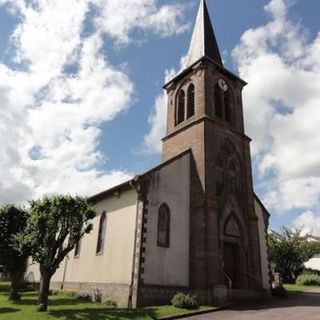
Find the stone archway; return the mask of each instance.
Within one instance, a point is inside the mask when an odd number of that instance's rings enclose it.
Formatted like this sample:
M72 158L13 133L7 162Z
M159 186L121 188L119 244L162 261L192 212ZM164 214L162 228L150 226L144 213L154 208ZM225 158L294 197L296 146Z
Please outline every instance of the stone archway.
M223 282L230 289L244 289L248 288L248 272L247 267L248 263L247 259L248 243L248 235L246 226L243 220L239 206L235 197L231 196L228 200L224 210L220 219L220 230L221 252L220 250L222 264L221 267Z
M225 282L230 289L240 289L242 284L241 259L242 254L241 237L241 233L240 228L236 219L232 213L225 224L224 231L225 239L223 243L223 269L225 277Z

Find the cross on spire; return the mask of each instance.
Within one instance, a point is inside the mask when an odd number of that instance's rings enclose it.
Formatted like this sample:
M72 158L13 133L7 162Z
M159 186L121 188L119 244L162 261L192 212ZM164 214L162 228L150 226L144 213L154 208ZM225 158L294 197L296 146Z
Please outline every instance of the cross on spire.
M216 39L210 18L205 0L201 0L199 9L193 33L186 64L186 68L190 67L191 65L199 60L205 56L221 66L223 66L221 57Z

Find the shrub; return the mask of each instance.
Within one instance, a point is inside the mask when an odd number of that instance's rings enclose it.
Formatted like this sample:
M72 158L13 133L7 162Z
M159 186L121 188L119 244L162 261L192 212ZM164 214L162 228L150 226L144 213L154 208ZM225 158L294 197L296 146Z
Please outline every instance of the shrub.
M88 294L77 294L76 297L77 300L80 301L88 302L92 302L92 296Z
M320 276L320 272L319 270L309 269L311 268L307 268L303 270L302 274L306 274L311 275L309 274L316 275Z
M299 276L296 281L296 284L300 285L309 286L320 286L320 276L316 274L303 274Z
M76 291L68 290L64 290L66 291L62 291L61 293L68 297L75 298L77 298L78 295Z
M58 295L62 295L73 298L77 298L78 295L76 291L69 290L65 290L61 289L63 290L49 290L49 295L57 296Z
M272 296L284 298L287 296L287 292L285 288L280 286L278 287L272 288Z
M54 296L62 294L61 290L50 290L51 292L50 291L51 295L53 295Z
M106 307L109 308L117 308L117 302L111 299L107 299L105 302Z
M36 285L34 283L24 282L23 282L20 287L20 291L23 292L33 292L37 291Z
M196 296L188 294L177 293L172 299L171 302L174 307L184 309L197 309L199 305L198 306L197 298Z
M49 293L50 295L55 296L60 296L58 295L70 297L80 301L86 301L91 302L92 300L92 299L91 295L87 294L81 294L71 290L50 290Z

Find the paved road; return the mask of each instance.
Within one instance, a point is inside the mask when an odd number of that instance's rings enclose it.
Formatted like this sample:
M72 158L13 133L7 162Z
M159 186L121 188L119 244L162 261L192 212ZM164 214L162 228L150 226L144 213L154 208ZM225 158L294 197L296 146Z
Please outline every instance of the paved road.
M200 316L189 318L191 320L320 320L320 292L312 291L309 292L292 296L287 299L278 299L260 304L244 306L234 307L228 310L221 311Z

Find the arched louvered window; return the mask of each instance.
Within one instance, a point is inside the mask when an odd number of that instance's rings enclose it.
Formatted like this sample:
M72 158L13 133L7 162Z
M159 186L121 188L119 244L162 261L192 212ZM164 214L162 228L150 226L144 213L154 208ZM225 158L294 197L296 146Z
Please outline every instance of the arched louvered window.
M229 163L228 168L229 172L232 174L236 174L238 170L238 168L235 160L232 159Z
M105 240L106 233L107 221L106 213L104 212L103 212L100 218L99 229L98 236L96 253L98 254L102 254L104 250Z
M225 115L226 121L232 124L233 122L233 112L231 106L230 100L229 91L225 92L224 93L224 101Z
M193 84L190 84L188 88L188 95L187 112L187 117L188 119L195 115L195 88Z
M180 124L181 123L185 120L185 94L184 90L180 90L179 94L178 95L177 107L176 114L176 125Z
M224 117L224 93L222 89L220 87L218 83L216 83L214 91L215 101L215 115L220 118L223 119Z
M231 214L225 225L224 231L225 235L233 237L240 238L241 236L240 228L237 220L234 215L235 214Z
M170 211L168 205L164 204L162 204L159 209L158 214L158 228L157 245L160 247L164 247L168 248L170 244Z
M239 167L236 160L232 159L231 159L228 165L228 175L230 180L232 193L233 192L236 193L238 192L240 187L239 186Z

